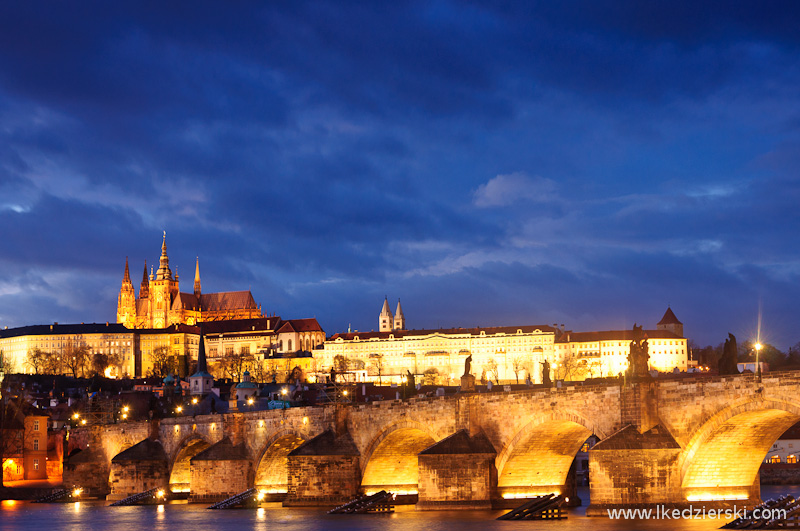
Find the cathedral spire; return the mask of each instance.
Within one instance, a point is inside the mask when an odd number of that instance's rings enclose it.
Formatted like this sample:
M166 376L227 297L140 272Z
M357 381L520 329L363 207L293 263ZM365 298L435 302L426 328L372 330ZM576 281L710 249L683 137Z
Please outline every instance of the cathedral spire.
M207 363L205 349L203 333L202 324L200 327L200 335L198 352L198 356L197 373L207 373Z
M145 260L142 280L140 286L139 298L144 299L149 297L149 281L147 271L147 265Z
M132 286L132 282L130 276L128 260L128 258L126 255L126 260L124 273L123 284L131 284Z
M199 257L197 257L194 284L194 293L198 298L201 294L201 285L199 267Z
M163 232L162 250L160 260L160 265L156 275L156 280L172 280L172 275L171 271L169 268L169 259L167 255L166 236L166 231Z

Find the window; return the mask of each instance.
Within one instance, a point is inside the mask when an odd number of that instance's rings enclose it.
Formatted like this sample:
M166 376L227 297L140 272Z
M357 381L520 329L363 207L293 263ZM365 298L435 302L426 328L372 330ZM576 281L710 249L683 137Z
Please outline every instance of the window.
M773 455L772 457L771 455L769 462L772 463L780 463L781 461L781 459L779 455Z
M40 422L38 419L33 421L33 429L34 431L38 431L40 430L40 426L39 422Z
M797 464L797 456L793 454L788 456L786 462L790 464Z
M590 448L589 443L587 442L583 444L580 451L583 452L588 452Z
M292 351L292 339L290 339L287 342L289 352L290 351Z
M34 470L39 470L39 459L35 459L34 458L33 463Z
M33 449L35 450L39 450L39 440L38 438L34 438L33 443Z

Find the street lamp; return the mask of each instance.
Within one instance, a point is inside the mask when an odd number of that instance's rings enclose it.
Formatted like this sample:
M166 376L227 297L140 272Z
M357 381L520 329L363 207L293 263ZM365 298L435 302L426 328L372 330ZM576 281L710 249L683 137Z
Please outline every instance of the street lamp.
M756 342L754 346L754 347L756 351L756 372L759 382L761 378L760 357L760 350L761 350L763 346L760 342Z

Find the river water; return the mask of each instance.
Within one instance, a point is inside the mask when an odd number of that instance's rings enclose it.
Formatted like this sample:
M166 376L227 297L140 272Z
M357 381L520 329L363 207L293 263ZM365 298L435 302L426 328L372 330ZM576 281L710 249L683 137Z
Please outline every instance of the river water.
M640 530L668 530L701 531L717 529L728 520L722 519L618 520L585 516L585 506L571 510L567 520L547 521L496 521L503 511L429 511L423 512L401 507L394 514L354 515L326 515L325 511L282 507L278 504L266 504L260 508L215 511L207 510L205 505L178 502L157 506L108 507L107 502L99 501L59 504L34 504L27 502L2 501L0 505L0 530L67 529L94 531L200 531L211 528L217 531L250 529L291 531L344 530L364 531L369 530L392 531L443 530L474 531L499 530L505 531L526 530L583 531ZM761 493L764 499L784 494L800 495L800 486L764 486ZM582 493L579 488L579 496L588 500L588 491Z

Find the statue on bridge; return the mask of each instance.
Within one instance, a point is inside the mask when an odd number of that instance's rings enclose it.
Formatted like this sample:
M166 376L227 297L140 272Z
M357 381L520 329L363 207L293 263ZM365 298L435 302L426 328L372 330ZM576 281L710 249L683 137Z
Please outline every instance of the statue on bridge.
M633 336L630 346L630 351L628 357L628 367L626 375L628 379L650 379L648 362L649 358L649 346L648 341L643 332L643 326L638 326L634 323L632 336Z
M542 365L542 384L546 387L552 387L551 375L550 377L551 367L549 362L546 358Z
M738 362L738 348L735 336L733 334L729 333L723 347L723 352L718 361L718 371L720 375L732 375L739 374L737 362Z
M471 365L472 357L470 353L467 358L465 360L465 368L463 376L467 376L471 374L470 369L471 371Z
M461 392L475 392L475 377L471 373L471 365L472 357L471 352L465 360L465 368L464 373L461 378Z

